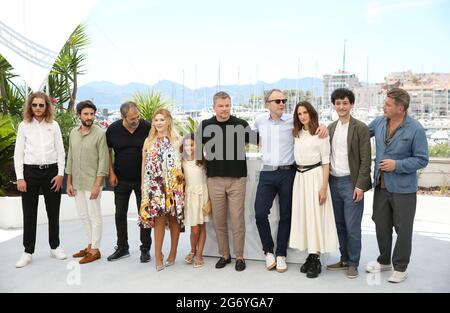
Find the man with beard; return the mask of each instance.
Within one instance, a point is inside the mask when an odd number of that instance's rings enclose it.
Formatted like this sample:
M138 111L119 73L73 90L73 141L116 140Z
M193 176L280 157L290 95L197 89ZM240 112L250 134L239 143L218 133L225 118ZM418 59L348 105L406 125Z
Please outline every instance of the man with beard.
M149 134L152 125L147 121L140 118L139 110L134 102L126 102L121 105L120 111L122 119L111 124L106 131L106 137L109 150L110 161L109 164L109 181L114 190L116 211L115 218L117 233L117 246L114 253L108 257L108 261L116 261L130 256L129 250L127 228L128 224L127 217L130 195L134 191L136 198L137 210L139 210L141 202L141 181L142 151L144 143ZM151 228L140 228L141 254L140 260L142 264L150 261L151 235Z
M375 223L377 240L380 254L375 262L370 262L365 269L369 273L379 273L385 271L393 271L388 281L392 283L402 283L407 277L407 268L409 264L412 251L413 228L417 201L418 179L417 171L426 167L429 161L428 143L425 131L422 125L407 113L412 98L406 90L398 88L393 88L387 92L383 108L384 116L379 117L369 124L370 136L375 137L376 155L374 170L374 183L375 189L373 199L373 212L372 219ZM393 250L393 228L398 235Z
M69 146L66 171L68 175L67 188L68 195L75 198L78 213L84 225L88 240L88 247L73 255L74 258L82 258L79 263L82 264L90 263L101 258L101 254L99 249L102 233L102 220L100 202L101 194L104 181L104 177L108 175L109 163L108 149L107 145L105 132L99 127L93 124L97 109L93 102L88 100L78 103L76 110L81 122L81 126L74 128L71 132L69 139Z

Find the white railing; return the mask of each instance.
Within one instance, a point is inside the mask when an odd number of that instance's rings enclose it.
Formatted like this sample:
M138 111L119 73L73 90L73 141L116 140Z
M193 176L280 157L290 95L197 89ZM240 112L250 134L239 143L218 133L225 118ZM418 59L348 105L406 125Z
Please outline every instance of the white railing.
M245 253L247 258L252 259L261 259L261 245L256 226L255 220L254 205L261 163L259 154L248 154L248 176L245 205L246 207L246 234ZM432 159L428 167L419 174L419 184L426 187L433 186L440 186L444 184L450 185L450 159ZM23 224L22 206L20 197L0 197L0 229L8 229L21 228ZM61 204L60 221L74 220L78 219L74 199L63 194ZM114 195L112 191L103 191L101 200L103 216L111 216L115 214ZM215 233L210 222L207 228L208 236L204 254L212 256L218 255ZM278 201L275 199L270 218L270 222L274 237L275 239L278 220ZM47 218L45 210L43 197L41 196L39 202L38 224L43 224L47 223ZM289 251L289 256L288 260L291 262L299 262L304 259L304 254L297 251ZM134 194L131 195L129 212L130 218L136 218L137 209ZM232 235L230 230L230 245L232 250Z
M427 168L419 172L419 186L423 187L450 186L450 159L432 158ZM22 220L21 197L0 197L0 228L5 229L22 227ZM260 154L254 153L248 154L248 180L246 198L246 207L253 207L259 175L259 170L261 165ZM63 194L61 205L61 221L68 220L79 219L76 210L74 200ZM115 211L113 191L104 191L102 194L102 214L105 216L114 215ZM42 224L47 222L47 218L45 210L43 197L41 196L39 202L38 224ZM135 215L137 211L133 193L132 195L129 211L130 215Z

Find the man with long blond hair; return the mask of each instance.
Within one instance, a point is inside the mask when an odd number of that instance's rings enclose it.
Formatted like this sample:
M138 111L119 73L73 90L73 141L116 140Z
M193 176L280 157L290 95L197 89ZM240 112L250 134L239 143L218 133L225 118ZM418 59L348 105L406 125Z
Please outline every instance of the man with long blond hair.
M61 189L63 181L65 162L65 152L60 128L58 124L53 118L52 104L49 96L42 92L35 92L30 95L24 109L24 120L19 124L14 154L14 161L17 180L17 188L22 194L23 224L24 229L23 242L25 250L21 257L16 264L17 268L26 267L32 260L32 255L35 250L39 193L41 188L45 199L46 209L49 222L49 242L51 249L51 256L62 261L67 258L60 246L59 231L59 224Z

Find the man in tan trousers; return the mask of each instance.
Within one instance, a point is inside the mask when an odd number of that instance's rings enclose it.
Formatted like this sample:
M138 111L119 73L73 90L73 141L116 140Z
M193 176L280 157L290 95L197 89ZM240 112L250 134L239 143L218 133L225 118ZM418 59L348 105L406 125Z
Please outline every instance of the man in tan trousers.
M219 92L214 95L213 102L213 108L216 115L210 119L202 121L195 138L203 143L206 154L207 165L208 187L212 205L212 215L221 257L217 263L215 268L223 268L231 262L228 234L227 214L229 209L233 232L234 252L236 256L236 262L235 267L236 271L243 271L246 267L244 257L245 227L245 198L247 175L247 170L245 148L246 143L257 143L256 133L252 132L246 121L231 115L231 98L226 92ZM197 148L201 149L202 144L196 144Z

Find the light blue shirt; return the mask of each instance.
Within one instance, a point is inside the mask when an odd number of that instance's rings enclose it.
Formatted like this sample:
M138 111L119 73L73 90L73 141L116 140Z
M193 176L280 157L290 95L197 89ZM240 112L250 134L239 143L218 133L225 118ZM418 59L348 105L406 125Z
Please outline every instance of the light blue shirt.
M384 117L379 117L370 123L369 128L371 137L375 136L376 144L376 155L374 175L374 181L375 185L378 183L380 174L380 162L384 159L391 159L396 161L396 166L394 172L385 172L383 175L386 188L390 193L415 193L418 189L418 182L417 171L427 166L429 160L428 151L428 145L425 132L421 124L407 115L403 125L394 135L390 143L386 143L386 137L387 119Z
M278 166L290 165L295 163L294 156L293 115L283 114L280 120L276 121L272 119L270 113L266 113L256 117L255 126L260 136L263 156L263 165Z

